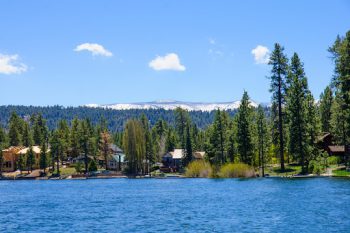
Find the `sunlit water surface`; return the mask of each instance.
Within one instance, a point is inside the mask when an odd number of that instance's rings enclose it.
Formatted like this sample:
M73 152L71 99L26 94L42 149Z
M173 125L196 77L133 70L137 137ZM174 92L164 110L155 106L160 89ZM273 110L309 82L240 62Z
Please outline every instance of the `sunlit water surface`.
M350 232L350 179L325 178L309 179L271 179L225 179L221 180L205 179L112 179L90 180L34 181L0 181L0 232L182 232Z

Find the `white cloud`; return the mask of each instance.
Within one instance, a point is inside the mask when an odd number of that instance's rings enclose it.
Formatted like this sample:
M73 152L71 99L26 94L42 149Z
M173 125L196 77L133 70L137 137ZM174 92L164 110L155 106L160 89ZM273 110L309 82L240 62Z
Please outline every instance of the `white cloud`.
M94 43L84 43L79 45L73 50L77 52L78 52L86 50L92 53L92 55L99 55L108 57L113 56L113 54L102 46L102 45Z
M251 51L251 52L254 56L254 61L255 59L256 64L267 64L269 61L270 52L268 48L264 46L260 45L258 45L258 46Z
M16 54L12 55L0 54L0 73L5 74L19 74L23 72L27 71L27 67L25 64L18 62L19 56Z
M149 67L150 67L155 70L159 71L160 70L168 70L181 71L185 71L186 69L186 67L181 64L178 55L174 53L170 53L166 55L162 57L163 56L157 56L156 58L149 62Z

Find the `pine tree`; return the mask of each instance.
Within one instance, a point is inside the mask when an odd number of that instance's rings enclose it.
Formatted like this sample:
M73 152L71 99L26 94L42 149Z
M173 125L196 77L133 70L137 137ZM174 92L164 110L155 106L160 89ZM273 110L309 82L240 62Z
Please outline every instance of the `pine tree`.
M51 141L50 139L51 151L51 158L54 164L56 163L57 168L56 171L57 176L61 175L60 174L59 163L60 165L60 159L63 149L62 140L61 142L60 134L58 130L55 130L52 134Z
M30 128L28 123L26 122L24 122L24 128L22 137L23 145L23 146L28 147L31 145L33 145L33 140Z
M39 161L40 169L42 169L45 174L46 172L46 168L48 167L48 163L47 148L47 143L44 139L43 142L43 144L41 146L40 163Z
M78 157L80 154L80 145L79 138L80 140L79 133L79 121L76 117L72 120L71 124L70 139L70 156L74 158Z
M12 112L9 122L9 142L11 146L17 146L21 145L22 136L21 133L21 120L18 115L14 112Z
M31 145L28 150L26 155L27 161L26 160L27 170L31 172L33 171L33 167L35 164L35 155L33 149L33 148Z
M332 104L331 109L332 114L331 115L330 126L331 124L331 131L334 137L334 140L336 144L341 145L345 145L346 143L346 130L348 126L349 128L349 124L346 120L346 113L342 106L344 106L343 100L337 91L335 94L335 98Z
M331 89L328 85L320 96L320 107L319 105L320 112L321 128L323 132L330 132L331 128L330 124L331 118L331 113L332 115L331 108L333 100L333 94Z
M267 147L268 147L267 134L267 124L265 115L263 107L260 105L258 106L257 115L257 134L258 138L257 142L259 158L259 166L261 169L263 178L265 175L265 163L266 159L265 159Z
M40 112L39 114L33 117L34 124L33 127L33 133L34 145L42 145L43 141L42 143L43 138L43 134L46 128L46 121L42 116Z
M108 170L108 160L110 156L110 149L111 137L108 131L103 131L105 132L101 132L99 147L99 150L102 155L104 159L105 166L105 170ZM105 130L107 130L106 128Z
M299 160L302 167L302 171L305 173L307 171L307 167L305 166L305 162L308 144L306 143L307 131L307 107L306 98L309 92L308 88L307 79L304 72L303 65L300 60L297 54L295 52L291 60L290 70L288 76L288 82L289 86L287 92L286 101L286 105L289 130L289 152L293 155L295 159Z
M244 91L240 106L237 113L237 142L238 148L237 148L241 158L241 162L252 165L253 163L254 147L252 137L251 127L252 115L252 110L250 106L249 96L248 95L246 91Z
M278 121L278 128L279 146L278 144L279 150L279 154L281 166L281 171L285 171L284 158L284 134L283 136L284 131L283 127L284 120L283 105L285 101L286 78L288 69L288 60L286 56L283 52L284 48L277 43L276 43L274 47L274 51L272 53L268 64L272 66L270 79L271 81L271 87L269 91L273 93L273 102L277 103Z
M187 123L186 130L186 142L185 151L185 155L182 162L183 162L183 166L187 166L192 160L193 153L192 140L192 136L190 131L190 127L189 123Z
M19 159L18 157L17 167L20 171L21 175L23 171L23 169L24 171L26 167L26 163L27 159L25 155L24 154L20 154Z

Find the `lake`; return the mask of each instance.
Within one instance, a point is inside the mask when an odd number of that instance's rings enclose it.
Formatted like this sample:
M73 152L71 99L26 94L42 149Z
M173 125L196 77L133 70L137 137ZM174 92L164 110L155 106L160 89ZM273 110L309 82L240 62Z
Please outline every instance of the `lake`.
M159 232L350 232L350 180L331 178L297 179L268 178L268 179L114 179L23 181L0 181L0 232Z

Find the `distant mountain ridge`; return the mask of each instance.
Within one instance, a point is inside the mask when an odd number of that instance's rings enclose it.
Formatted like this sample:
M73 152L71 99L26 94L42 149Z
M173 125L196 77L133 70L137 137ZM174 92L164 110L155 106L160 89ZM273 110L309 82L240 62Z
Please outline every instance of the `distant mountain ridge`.
M199 102L189 102L170 100L161 100L159 101L146 102L132 103L127 103L105 104L101 105L95 104L88 104L84 106L88 107L97 108L97 107L102 108L118 110L122 110L141 109L145 110L150 109L156 109L173 110L179 107L186 110L191 111L199 111L210 112L218 109L223 110L234 110L240 107L240 101L226 102L215 102L211 103ZM250 100L251 107L258 107L259 104L257 102Z

